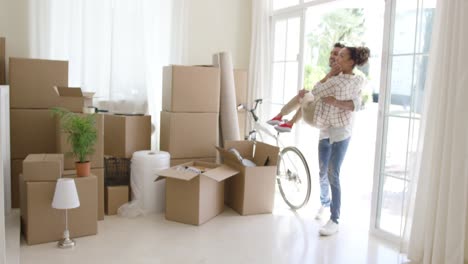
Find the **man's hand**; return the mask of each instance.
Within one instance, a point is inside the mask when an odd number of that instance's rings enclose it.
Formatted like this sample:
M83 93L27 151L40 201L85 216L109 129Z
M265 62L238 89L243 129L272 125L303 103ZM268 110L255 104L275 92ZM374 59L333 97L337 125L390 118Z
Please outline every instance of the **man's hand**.
M337 101L335 97L331 96L327 96L329 97L324 97L321 99L324 103L329 104L335 106Z
M304 89L303 89L299 91L298 94L298 99L303 98L306 93L308 93L308 91Z

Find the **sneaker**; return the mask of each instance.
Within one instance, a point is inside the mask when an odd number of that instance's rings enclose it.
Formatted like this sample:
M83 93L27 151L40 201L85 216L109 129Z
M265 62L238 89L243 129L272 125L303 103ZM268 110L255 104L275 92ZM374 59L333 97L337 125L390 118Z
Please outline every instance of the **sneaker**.
M326 207L322 205L318 210L315 217L316 220L322 220L323 215L326 210Z
M320 235L325 236L330 236L338 232L339 228L339 225L332 220L330 219L319 231Z
M274 128L279 132L291 132L292 128L293 125L285 122L286 123L279 124L281 125L276 125Z
M278 125L282 123L282 116L283 115L279 114L272 119L267 121L267 124L274 126Z

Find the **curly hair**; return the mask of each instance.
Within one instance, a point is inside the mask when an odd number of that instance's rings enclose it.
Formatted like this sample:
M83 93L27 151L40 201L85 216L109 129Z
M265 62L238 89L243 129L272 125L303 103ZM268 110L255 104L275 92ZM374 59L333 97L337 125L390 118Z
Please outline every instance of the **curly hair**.
M369 48L365 47L346 47L346 49L348 49L350 53L350 57L355 63L355 65L361 66L365 64L370 56L370 52Z

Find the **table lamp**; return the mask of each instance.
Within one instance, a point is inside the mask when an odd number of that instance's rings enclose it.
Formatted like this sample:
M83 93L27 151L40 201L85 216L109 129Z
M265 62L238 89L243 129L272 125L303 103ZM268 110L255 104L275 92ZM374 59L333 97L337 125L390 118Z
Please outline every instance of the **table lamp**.
M66 225L65 230L63 235L63 239L58 242L58 248L69 248L74 247L75 243L69 236L68 223L68 209L78 208L80 205L79 199L74 179L68 178L59 178L57 182L53 199L52 203L52 207L56 209L65 209L65 221Z

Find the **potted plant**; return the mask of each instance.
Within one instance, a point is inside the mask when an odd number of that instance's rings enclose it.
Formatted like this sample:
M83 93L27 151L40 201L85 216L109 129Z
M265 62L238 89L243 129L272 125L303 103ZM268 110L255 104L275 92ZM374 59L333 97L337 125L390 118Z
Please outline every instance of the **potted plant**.
M59 117L62 131L68 134L67 140L72 148L72 153L78 161L75 162L76 171L78 177L89 176L91 166L88 157L94 153L94 146L97 140L97 130L95 125L96 121L95 114L77 114L62 108L51 108L53 114Z

